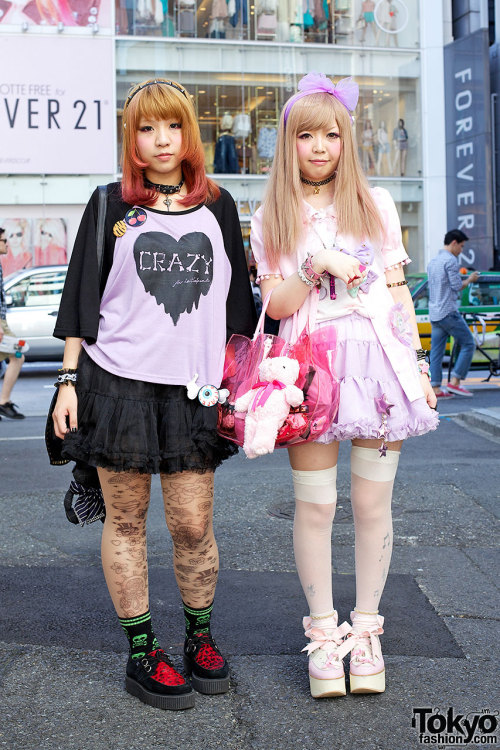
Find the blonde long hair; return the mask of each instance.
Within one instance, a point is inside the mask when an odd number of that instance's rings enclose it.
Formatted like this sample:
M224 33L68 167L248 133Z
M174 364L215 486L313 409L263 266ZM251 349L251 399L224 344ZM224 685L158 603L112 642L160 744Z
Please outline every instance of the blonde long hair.
M350 235L360 240L368 239L375 243L381 242L384 232L382 219L370 191L369 185L361 167L354 138L350 116L345 106L329 93L318 93L305 96L294 103L289 112L285 127L283 111L279 125L276 150L263 204L263 236L267 257L271 265L276 265L280 255L293 253L303 231L303 191L301 182L296 143L297 133L330 127L336 120L342 144L342 148L335 181L335 207L339 234Z

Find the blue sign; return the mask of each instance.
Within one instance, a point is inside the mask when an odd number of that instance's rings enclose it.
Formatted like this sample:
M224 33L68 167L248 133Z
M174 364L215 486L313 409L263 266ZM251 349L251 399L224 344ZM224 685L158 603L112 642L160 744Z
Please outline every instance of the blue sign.
M494 263L493 230L491 128L489 86L489 61L488 30L482 29L444 47L446 130L447 212L447 230L459 228L470 238L465 250L460 257L460 261L464 266L482 270L489 270Z

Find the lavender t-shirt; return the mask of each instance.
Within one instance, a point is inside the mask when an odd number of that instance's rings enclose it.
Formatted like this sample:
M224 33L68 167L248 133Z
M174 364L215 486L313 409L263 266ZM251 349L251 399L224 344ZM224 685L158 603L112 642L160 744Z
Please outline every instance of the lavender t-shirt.
M224 247L221 229L213 213L203 205L185 211L168 213L149 208L135 207L127 212L117 231L127 230L116 240L113 263L101 300L99 330L96 344L82 344L91 358L105 370L123 377L157 383L184 385L198 373L198 385L210 384L219 387L222 377L226 332L226 301L231 279L231 267Z

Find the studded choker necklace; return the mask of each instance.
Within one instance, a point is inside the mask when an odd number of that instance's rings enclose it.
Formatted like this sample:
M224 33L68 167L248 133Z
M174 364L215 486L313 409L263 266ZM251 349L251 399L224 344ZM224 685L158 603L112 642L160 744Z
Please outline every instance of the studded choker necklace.
M313 194L317 195L320 191L320 187L325 185L329 183L335 179L337 172L332 172L334 173L324 180L316 182L307 179L300 175L301 182L314 188Z
M172 185L158 184L154 183L149 180L144 175L144 184L146 188L152 189L167 196L163 201L166 206L168 211L170 210L170 205L172 204L172 200L168 196L179 192L184 184L184 178L176 185Z

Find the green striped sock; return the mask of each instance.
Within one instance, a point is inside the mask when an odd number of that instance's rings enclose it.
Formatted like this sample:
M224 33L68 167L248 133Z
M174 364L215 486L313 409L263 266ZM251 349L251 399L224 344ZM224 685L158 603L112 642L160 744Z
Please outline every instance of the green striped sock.
M135 659L141 658L155 649L159 648L159 644L153 631L150 610L148 609L146 613L132 618L119 618L119 621L129 641L130 653L131 657Z
M183 603L186 627L186 639L197 633L210 633L210 620L213 607L213 601L209 606L201 609L196 609L189 607Z

